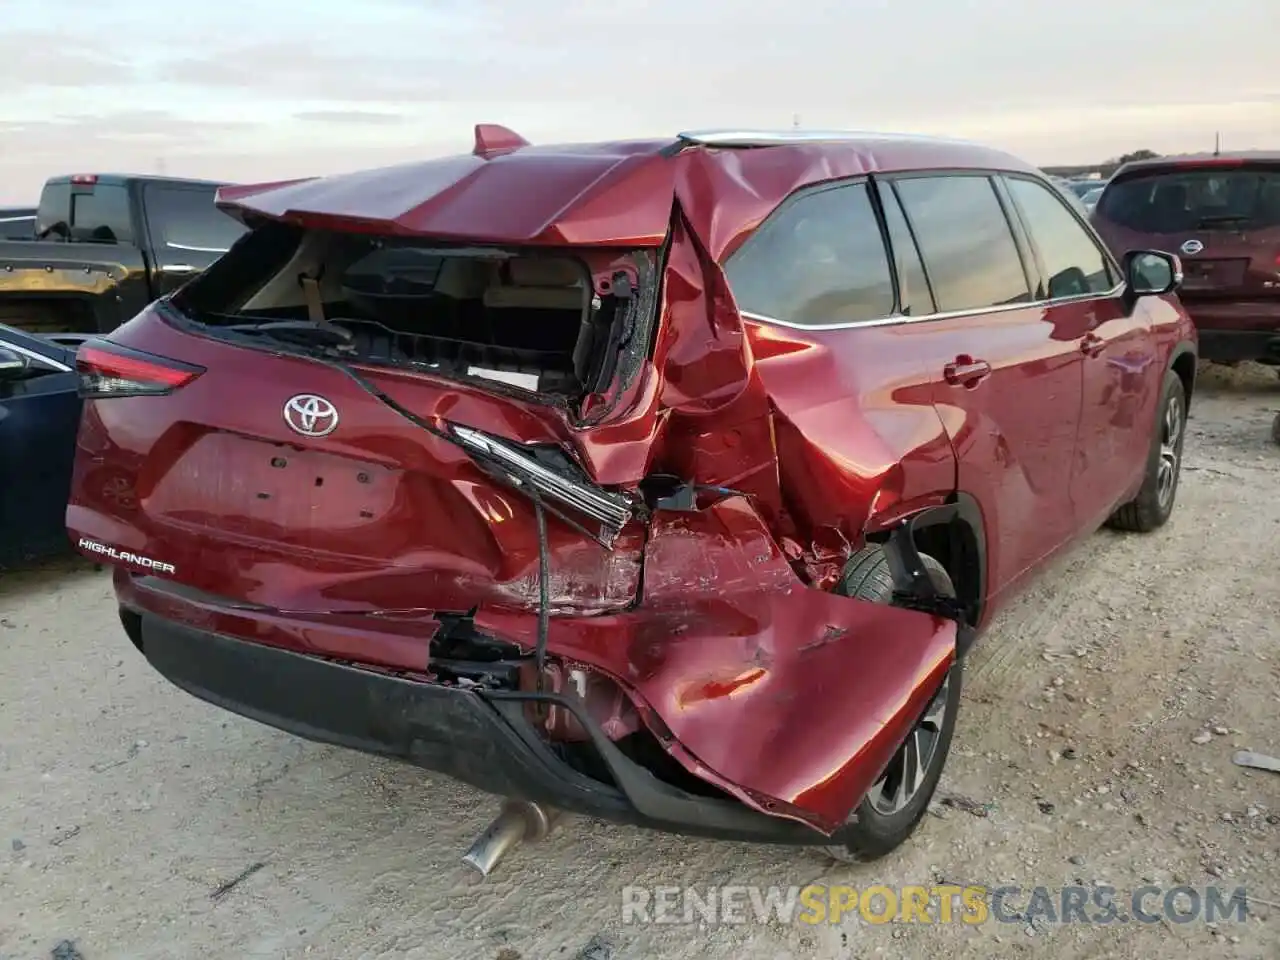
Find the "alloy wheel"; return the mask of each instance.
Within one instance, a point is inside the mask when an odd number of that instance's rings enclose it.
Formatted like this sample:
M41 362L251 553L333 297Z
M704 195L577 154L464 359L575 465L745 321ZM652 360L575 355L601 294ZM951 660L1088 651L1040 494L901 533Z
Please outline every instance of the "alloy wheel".
M1173 496L1179 472L1181 452L1181 438L1184 425L1181 402L1176 393L1167 400L1161 427L1160 448L1157 477L1157 495L1159 506L1163 509L1167 508Z
M896 814L907 806L924 785L929 769L936 758L949 698L950 676L944 680L922 717L888 765L884 773L869 791L868 798L873 809L884 817Z

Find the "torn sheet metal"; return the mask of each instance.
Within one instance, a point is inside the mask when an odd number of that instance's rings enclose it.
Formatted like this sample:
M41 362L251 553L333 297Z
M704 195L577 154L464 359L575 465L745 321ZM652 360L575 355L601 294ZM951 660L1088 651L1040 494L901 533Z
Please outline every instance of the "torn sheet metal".
M801 820L829 834L841 824L882 771L950 667L955 647L955 623L942 618L817 591L801 583L747 500L735 496L700 512L657 515L645 554L644 604L634 612L591 618L553 618L548 649L555 656L607 672L635 697L648 726L685 768L765 812ZM532 646L535 618L483 609L476 615L478 628Z

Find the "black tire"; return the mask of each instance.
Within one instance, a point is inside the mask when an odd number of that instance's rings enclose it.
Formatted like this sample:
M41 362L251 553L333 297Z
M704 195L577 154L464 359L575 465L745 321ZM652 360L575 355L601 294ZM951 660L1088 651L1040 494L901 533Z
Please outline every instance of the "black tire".
M1280 414L1277 415L1272 424L1271 435L1273 440L1276 444L1280 444Z
M1174 509L1182 462L1187 410L1184 386L1178 375L1171 370L1165 374L1142 488L1134 499L1118 508L1106 523L1114 529L1132 532L1150 532L1164 525ZM1171 425L1171 417L1176 418L1176 427ZM1172 428L1177 436L1168 436Z
M918 786L902 807L886 813L875 799L880 787L889 779L907 747L905 741L886 773L859 804L847 825L834 837L839 843L825 846L826 854L839 861L849 863L869 862L884 856L900 846L912 835L926 811L942 774L953 736L961 695L962 661L956 660L939 690L926 708L908 740L913 739L931 713L940 713L936 734ZM842 595L883 603L892 602L893 584L887 556L883 548L874 546L860 551L849 559L837 590ZM957 594L944 566L932 557L922 554L922 560L938 591L952 598Z

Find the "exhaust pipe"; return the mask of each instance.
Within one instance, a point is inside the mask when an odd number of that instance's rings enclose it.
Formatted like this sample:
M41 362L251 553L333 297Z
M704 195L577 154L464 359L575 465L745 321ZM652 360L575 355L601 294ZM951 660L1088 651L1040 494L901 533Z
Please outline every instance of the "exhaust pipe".
M486 878L511 849L524 842L535 842L544 838L550 831L559 817L559 811L544 808L538 804L526 801L505 800L500 813L476 839L461 860Z

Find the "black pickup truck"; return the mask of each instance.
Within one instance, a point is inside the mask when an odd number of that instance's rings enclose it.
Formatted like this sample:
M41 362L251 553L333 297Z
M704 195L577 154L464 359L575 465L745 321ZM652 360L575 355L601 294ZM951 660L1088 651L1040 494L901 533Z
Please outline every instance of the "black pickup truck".
M0 233L0 322L33 333L97 333L109 331L213 263L244 231L245 227L213 206L217 182L130 175L85 174L51 178L43 189L33 224Z

